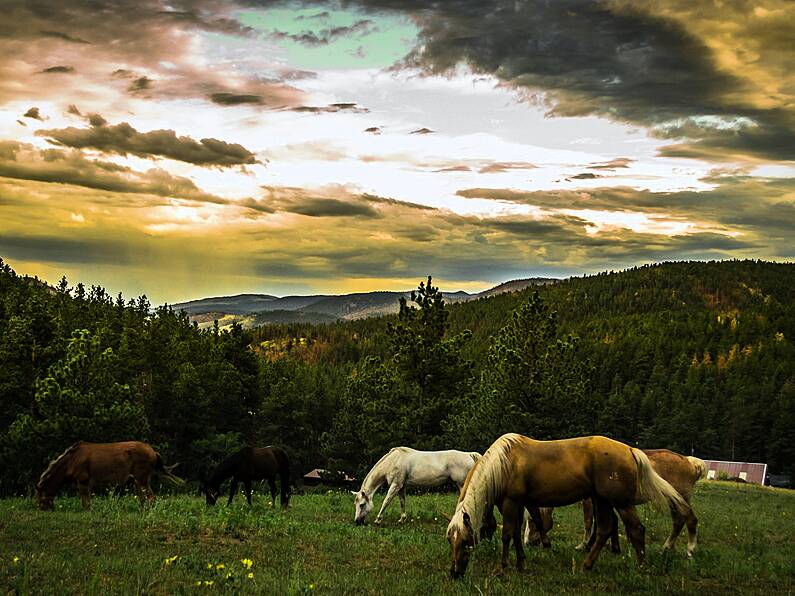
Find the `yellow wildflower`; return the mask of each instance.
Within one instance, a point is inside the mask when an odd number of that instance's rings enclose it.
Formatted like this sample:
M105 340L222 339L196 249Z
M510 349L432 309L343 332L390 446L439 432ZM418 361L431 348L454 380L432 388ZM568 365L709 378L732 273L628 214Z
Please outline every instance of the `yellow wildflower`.
M207 563L207 569L211 569L213 568L213 564L211 563Z
M202 582L199 580L198 579L195 583L196 586L201 586Z
M308 585L310 590L314 590L315 586L315 585L316 584L312 583Z
M176 555L175 556L164 559L164 564L168 566L169 565L173 564L179 557L180 556Z
M254 574L253 572L249 572L247 576L249 578L247 579L253 580L254 578Z
M220 563L216 565L216 570L221 570L225 568L225 565L222 563Z
M206 580L202 583L206 586L211 586L214 584L214 580Z
M232 574L231 570L230 572L227 572L225 578L227 579L231 578Z
M251 559L245 558L240 560L242 561L241 562L246 569L251 569L253 562Z
M20 557L19 556L15 556L13 559L13 563L15 564L19 562L20 561Z

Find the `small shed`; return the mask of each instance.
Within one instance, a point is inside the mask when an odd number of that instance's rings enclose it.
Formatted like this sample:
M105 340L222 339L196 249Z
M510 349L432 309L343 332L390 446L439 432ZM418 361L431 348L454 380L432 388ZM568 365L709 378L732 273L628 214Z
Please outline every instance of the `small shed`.
M755 484L764 485L767 472L767 463L736 462L732 461L704 460L707 467L707 479L720 479L723 475L731 479L736 479Z
M330 472L326 470L316 468L303 475L304 484L310 486L314 486L322 483L334 485L347 485L355 483L356 479L345 473L339 472Z

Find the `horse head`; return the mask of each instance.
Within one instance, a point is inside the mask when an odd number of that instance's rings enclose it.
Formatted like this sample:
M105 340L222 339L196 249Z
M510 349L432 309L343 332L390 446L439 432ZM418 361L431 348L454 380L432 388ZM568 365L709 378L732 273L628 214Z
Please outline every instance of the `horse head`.
M462 510L458 510L448 525L447 534L447 538L451 548L451 554L452 562L449 576L453 579L458 579L464 576L469 560L472 551L475 545L475 539L470 517L468 513Z
M37 486L37 500L38 508L42 511L54 510L53 500L54 502L54 495L47 492L41 486Z
M372 497L368 496L363 490L357 492L351 491L354 496L354 501L355 513L354 520L355 524L360 525L364 524L364 522L367 516L373 508L373 502Z

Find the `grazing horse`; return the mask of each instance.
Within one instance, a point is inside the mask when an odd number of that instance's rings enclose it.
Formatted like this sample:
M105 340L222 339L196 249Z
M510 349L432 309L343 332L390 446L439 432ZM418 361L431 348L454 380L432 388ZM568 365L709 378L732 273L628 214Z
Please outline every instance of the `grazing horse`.
M96 487L118 486L126 483L131 477L135 482L135 489L142 507L147 502L153 504L156 498L149 481L154 474L177 484L184 484L183 480L173 475L172 471L178 464L166 467L159 453L146 443L134 441L110 443L90 443L81 441L74 444L52 461L42 474L37 485L37 495L38 505L41 510L49 510L53 508L53 500L64 483L71 481L76 482L84 508L89 510L91 490Z
M707 476L707 466L700 458L686 456L664 449L644 450L656 472L674 487L689 505L696 482ZM664 549L673 549L679 534L686 522L688 530L688 539L687 556L692 557L697 545L697 519L691 508L687 516L683 516L675 509L671 509L672 523L672 531L664 545ZM583 506L585 528L582 542L574 548L584 550L591 544L593 524L593 502L589 499L584 499ZM536 544L540 538L535 525L528 522L525 528L524 544ZM611 535L611 551L615 553L620 552L617 523L614 523ZM541 511L549 516L549 524L548 531L552 524L552 508ZM637 500L636 504L644 504L644 500Z
M663 507L676 508L685 516L690 507L674 488L654 471L648 458L642 451L605 437L596 436L550 441L538 441L513 433L504 435L495 441L469 473L447 530L452 556L451 577L458 578L464 575L471 552L480 537L481 526L494 506L499 508L503 517L503 541L502 568L507 568L511 541L515 545L518 569L522 569L525 557L521 534L524 508L529 510L537 527L544 528L537 508L569 505L590 496L594 501L597 526L596 539L582 566L587 570L592 567L612 528L612 508L617 509L627 528L627 533L642 564L645 556L645 530L635 510L636 495L640 494L648 501Z
M278 474L280 482L280 502L282 507L287 507L289 503L289 486L290 478L289 459L284 450L278 447L268 447L260 448L245 446L219 464L215 469L210 478L203 483L203 490L205 494L207 505L214 505L220 493L220 485L226 479L232 477L227 505L231 505L234 496L237 492L239 481L244 483L248 504L252 505L252 481L268 480L270 488L272 501L276 501L276 478Z
M382 485L388 485L388 490L374 523L380 525L385 509L397 494L402 508L399 524L406 520L405 501L405 486L418 486L429 487L438 486L450 480L456 484L460 490L469 471L481 455L478 453L453 450L437 451L420 451L407 447L395 447L382 457L372 468L365 478L358 492L353 491L355 512L354 521L357 525L363 524L367 516L374 507L373 496Z

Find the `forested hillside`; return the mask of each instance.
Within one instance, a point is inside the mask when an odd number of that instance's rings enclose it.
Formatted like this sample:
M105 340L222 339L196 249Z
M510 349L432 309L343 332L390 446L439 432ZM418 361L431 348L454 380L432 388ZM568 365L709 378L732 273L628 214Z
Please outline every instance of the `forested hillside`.
M359 472L394 444L408 444L423 448L485 449L499 433L511 430L541 438L600 432L643 447L668 447L703 457L767 461L774 471L792 472L795 453L791 439L795 421L795 266L763 262L670 263L584 278L449 306L431 282L421 284L414 301L402 302L399 315L315 326L299 323L245 330L234 324L229 331L203 330L167 308L151 309L146 299L112 298L101 288L70 287L65 279L56 289L18 275L5 264L0 271L0 481L2 493L29 491L47 461L78 439L104 441L138 438L152 443L189 478L198 478L213 462L242 442L285 445L295 462L295 474L317 465Z

